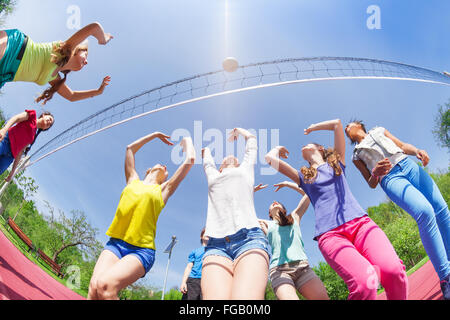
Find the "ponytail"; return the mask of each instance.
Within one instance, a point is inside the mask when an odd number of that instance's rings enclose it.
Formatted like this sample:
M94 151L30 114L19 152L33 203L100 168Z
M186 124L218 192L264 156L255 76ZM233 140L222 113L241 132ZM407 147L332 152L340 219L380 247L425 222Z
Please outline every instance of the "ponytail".
M63 78L58 80L41 94L35 101L38 103L43 100L42 104L44 105L50 100L53 98L54 93L56 93L66 81L67 77L67 74L70 73L70 70L66 70L61 72L64 76Z

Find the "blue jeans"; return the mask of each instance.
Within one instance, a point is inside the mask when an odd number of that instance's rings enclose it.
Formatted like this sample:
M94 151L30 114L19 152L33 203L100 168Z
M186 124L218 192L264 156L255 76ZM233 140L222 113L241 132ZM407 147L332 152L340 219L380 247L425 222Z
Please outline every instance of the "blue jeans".
M397 164L383 179L380 184L382 188L393 202L398 205L415 219L418 225L420 235L424 248L441 280L450 274L450 265L449 261L450 253L450 213L447 204L437 186L428 173L421 167L410 159L406 158Z
M134 255L139 259L143 266L145 270L145 275L149 272L155 261L155 250L147 248L143 248L132 245L122 240L114 238L110 238L110 239L103 250L108 250L115 254L119 259L127 255Z
M7 132L5 137L0 143L0 175L4 173L8 168L14 160L14 157L12 156L9 137Z
M205 249L205 253L203 259L208 256L213 255L225 257L233 261L245 252L254 249L260 249L264 251L268 254L269 260L271 255L269 251L269 243L263 231L259 228L245 229L245 228L232 235L222 238L216 238L210 237L207 245Z

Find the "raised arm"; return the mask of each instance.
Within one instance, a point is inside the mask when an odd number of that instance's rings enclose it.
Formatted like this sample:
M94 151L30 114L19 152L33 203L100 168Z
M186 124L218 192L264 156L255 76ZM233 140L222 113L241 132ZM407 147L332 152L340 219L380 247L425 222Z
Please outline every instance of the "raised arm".
M114 37L110 34L104 32L103 28L100 23L94 22L84 27L73 34L70 38L66 40L66 44L70 45L71 48L75 48L90 36L95 37L100 45L106 45Z
M273 185L278 188L274 191L277 192L282 188L285 187L291 188L290 189L294 190L302 195L302 197L297 206L292 212L293 217L297 219L298 223L301 220L304 214L307 210L309 206L310 202L310 200L302 188L298 187L295 183L287 181Z
M339 118L334 120L331 120L322 122L315 124L310 125L307 129L304 130L304 134L307 135L312 132L317 131L323 130L334 131L334 148L339 155L341 161L345 166L345 136L344 129L342 123Z
M179 185L185 178L195 162L195 151L191 137L186 137L181 141L181 145L185 154L186 152L186 158L185 160L170 179L162 185L162 195L164 203L166 204L168 200L173 194L175 192Z
M211 154L211 152L209 148L203 148L202 151L203 164L204 170L208 180L209 180L213 177L219 174L219 172L216 167L214 160Z
M2 141L5 137L9 129L14 125L21 122L25 121L29 119L29 115L27 112L23 112L21 113L16 115L9 119L0 131L0 141Z
M63 97L69 101L73 102L82 100L95 97L96 96L103 94L105 87L109 85L111 78L108 76L103 79L103 80L99 88L97 89L88 90L82 91L74 91L65 83L63 83L60 87L57 92ZM56 83L56 81L53 81L49 83L52 85Z
M236 141L240 135L244 137L246 141L246 149L244 157L242 164L247 164L252 165L256 164L257 156L257 143L256 136L247 130L240 128L235 128L230 132L229 141L232 142Z
M276 146L278 147L273 148L270 152L266 154L265 159L268 164L276 170L284 175L296 183L300 185L300 179L297 170L281 159L282 158L287 159L289 153L286 148L281 146Z
M159 132L155 132L139 139L128 145L126 149L125 166L125 175L127 184L131 183L134 180L139 179L139 175L137 173L135 169L135 154L146 144L156 138L159 138L163 142L168 145L172 146L173 144L169 139L171 137Z
M398 147L402 149L404 153L410 155L415 156L422 162L424 166L427 166L430 160L428 155L426 151L417 148L413 145L408 143L403 142L390 133L386 128L384 133L386 137L390 138Z

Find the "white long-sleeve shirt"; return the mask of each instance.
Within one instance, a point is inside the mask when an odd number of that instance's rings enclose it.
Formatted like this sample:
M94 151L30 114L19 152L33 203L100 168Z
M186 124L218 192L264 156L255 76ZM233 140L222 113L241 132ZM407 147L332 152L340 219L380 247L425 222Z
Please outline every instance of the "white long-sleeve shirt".
M209 149L205 148L203 163L208 183L208 207L205 234L207 236L217 238L223 238L234 234L242 228L250 229L259 226L254 206L254 166L256 162L257 154L257 141L255 137L251 137L247 140L245 156L239 167L223 169L221 174L217 169Z

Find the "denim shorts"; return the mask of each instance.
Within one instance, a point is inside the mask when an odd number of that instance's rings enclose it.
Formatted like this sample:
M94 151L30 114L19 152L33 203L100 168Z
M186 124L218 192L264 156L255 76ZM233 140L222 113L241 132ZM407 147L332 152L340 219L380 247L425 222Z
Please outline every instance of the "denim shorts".
M222 238L216 238L210 237L207 245L205 249L205 253L203 259L208 256L222 256L234 261L245 252L254 249L260 249L266 252L270 260L271 255L267 238L261 229L256 227L251 229L242 229L232 235Z
M147 248L138 247L130 244L122 240L114 238L110 238L110 239L103 250L108 250L115 254L119 259L123 258L125 256L129 255L133 255L137 257L141 262L145 270L145 275L149 272L155 261L155 250Z
M7 82L13 81L16 73L20 65L21 61L17 59L20 52L26 36L19 30L15 29L11 29L9 30L4 30L7 34L8 38L7 42L7 46L3 57L0 61L0 89Z
M8 132L5 137L0 143L0 174L1 174L7 170L10 165L14 162L14 157L12 156L10 143L9 134Z

